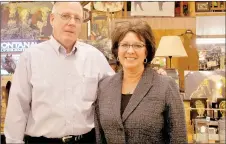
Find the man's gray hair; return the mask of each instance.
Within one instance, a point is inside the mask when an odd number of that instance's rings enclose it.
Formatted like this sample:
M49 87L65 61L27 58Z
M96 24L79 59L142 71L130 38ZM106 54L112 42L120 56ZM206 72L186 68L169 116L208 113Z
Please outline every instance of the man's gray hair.
M57 6L61 3L63 2L54 2L52 9L52 12L50 13L55 13L57 9ZM79 3L82 9L83 9L83 7L80 2L76 2Z

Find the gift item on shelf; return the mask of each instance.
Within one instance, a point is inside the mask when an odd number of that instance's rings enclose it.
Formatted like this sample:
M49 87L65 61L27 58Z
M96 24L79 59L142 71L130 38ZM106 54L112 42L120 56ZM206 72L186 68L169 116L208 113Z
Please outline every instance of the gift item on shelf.
M194 127L195 131L193 137L193 142L196 143L219 143L224 141L225 139L225 134L224 136L222 135L226 133L222 130L224 129L225 130L225 124L222 124L226 121L212 121L208 119L193 119ZM223 126L224 128L222 128Z
M226 103L226 98L219 98L218 97L217 102L219 109L226 109L225 105ZM219 118L223 120L225 120L225 111L221 110L219 110L218 113Z
M216 102L212 102L213 116L213 120L218 120L219 116L218 115L218 109L217 111L218 107L218 104Z
M194 109L190 111L190 118L193 119L204 119L207 115L207 111L205 110L207 107L207 98L192 98L190 102L191 108L195 108Z
M225 119L226 118L222 119L221 119L218 121L219 125L219 137L220 143L226 143L225 129L225 121L226 123Z
M204 119L195 119L194 121L195 129L195 133L193 139L195 142L200 143L208 143L209 141L208 142L209 138L208 139L209 135L209 127L208 122Z

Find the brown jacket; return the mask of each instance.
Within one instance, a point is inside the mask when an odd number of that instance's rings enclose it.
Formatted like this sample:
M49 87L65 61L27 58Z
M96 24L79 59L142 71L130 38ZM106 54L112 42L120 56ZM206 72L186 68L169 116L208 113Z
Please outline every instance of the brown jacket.
M129 102L122 115L120 114L121 102L122 72L120 72L112 76L106 78L99 83L99 88L97 93L97 97L95 113L95 124L97 139L97 143L108 143L110 144L115 143L120 144L125 143L132 144L139 143L148 144L153 143L157 144L166 143L181 144L187 143L186 129L184 107L181 99L179 93L178 86L175 81L171 78L167 76L163 76L158 74L150 68L146 68Z

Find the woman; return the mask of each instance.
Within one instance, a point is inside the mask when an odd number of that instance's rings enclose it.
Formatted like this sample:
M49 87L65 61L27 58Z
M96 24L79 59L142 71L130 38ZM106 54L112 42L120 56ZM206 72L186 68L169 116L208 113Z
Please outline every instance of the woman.
M187 143L185 117L183 104L180 98L178 87L175 81L169 77L157 74L155 70L147 67L147 66L152 60L155 54L155 40L150 26L145 21L135 21L126 23L116 28L112 35L112 52L122 67L122 71L112 76L106 78L99 83L99 88L97 94L95 122L96 126L97 143L126 143L130 144L137 143L154 143L158 144L163 143L174 143L176 144Z

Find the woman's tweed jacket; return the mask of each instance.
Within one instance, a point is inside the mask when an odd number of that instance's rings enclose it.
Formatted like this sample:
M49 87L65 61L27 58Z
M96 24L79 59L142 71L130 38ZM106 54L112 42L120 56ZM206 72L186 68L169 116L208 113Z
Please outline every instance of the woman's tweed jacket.
M167 76L160 75L150 68L146 68L129 102L122 115L120 114L121 102L121 97L122 77L123 73L122 71L112 76L106 78L102 80L99 84L97 95L97 100L95 104L95 126L97 138L97 143L120 144L126 143L131 144L160 144L164 143L181 144L187 143L186 127L185 120L184 106L179 94L178 86L175 81L171 78Z

